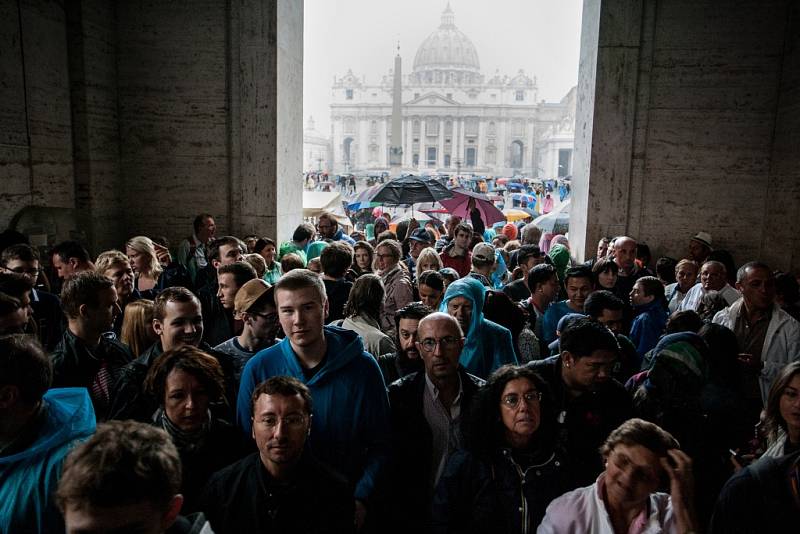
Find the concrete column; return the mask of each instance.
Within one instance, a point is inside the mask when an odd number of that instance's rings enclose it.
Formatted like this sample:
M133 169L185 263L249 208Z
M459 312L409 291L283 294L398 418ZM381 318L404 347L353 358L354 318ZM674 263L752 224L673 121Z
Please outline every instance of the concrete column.
M532 175L535 171L536 166L535 163L535 126L534 121L530 121L528 125L525 148L525 152L523 155L523 171L526 170Z
M413 117L409 117L405 119L405 129L406 127L405 137L406 141L403 149L404 151L404 166L409 168L412 167L413 161Z
M425 139L426 141L426 125L424 117L420 117L419 158L419 168L422 169L427 168L427 164L426 159L427 159L426 146Z
M440 118L438 131L439 133L439 140L437 152L437 168L444 168L444 151L445 143L444 120Z
M298 186L302 170L302 131L303 3L290 0L278 0L266 3L258 0L242 0L230 4L230 107L230 170L231 182L230 209L232 230L239 235L255 233L277 237L279 241L289 239L293 231L302 220L302 188Z
M459 155L459 129L458 127L460 119L458 117L454 117L452 122L451 143L451 166L456 167L455 161L463 159Z
M462 167L466 165L466 157L465 134L465 118L461 118L459 122L459 152L460 158L462 162Z

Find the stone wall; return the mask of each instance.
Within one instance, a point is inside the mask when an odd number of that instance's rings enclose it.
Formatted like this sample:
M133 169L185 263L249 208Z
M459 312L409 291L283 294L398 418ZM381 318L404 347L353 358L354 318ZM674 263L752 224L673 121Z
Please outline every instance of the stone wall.
M191 221L200 210L214 214L219 234L256 232L286 240L302 218L302 80L303 4L296 0L218 2L213 0L137 1L76 0L72 2L0 1L0 230L17 221L20 209L36 206L35 222L48 219L47 210L62 209L57 218L65 228L49 235L50 242L72 236L82 239L93 252L122 245L127 237L137 234L167 237L174 244L191 233Z
M596 68L581 62L579 106L594 99L594 112L580 114L576 134L586 125L593 126L592 136L576 136L576 194L585 194L587 211L585 230L577 216L578 255L592 256L599 236L629 234L649 243L655 255L683 256L689 237L701 229L711 233L716 247L731 250L738 263L759 257L781 260L775 267L798 266L797 242L772 232L788 224L797 204L797 171L788 142L798 127L797 118L783 117L797 107L797 93L784 79L796 72L797 59L791 57L788 0L744 1L724 5L712 1L668 0L657 2L618 0L586 0L584 14L596 13L599 29ZM774 246L788 250L778 259L761 246L768 234L775 235ZM590 165L577 162L589 142ZM583 200L576 196L576 209Z

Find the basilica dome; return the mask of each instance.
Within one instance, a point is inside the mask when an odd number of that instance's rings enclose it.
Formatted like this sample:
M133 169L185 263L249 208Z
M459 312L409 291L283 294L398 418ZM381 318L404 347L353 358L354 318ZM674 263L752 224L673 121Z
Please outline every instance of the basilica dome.
M420 82L436 83L451 82L475 82L479 76L480 65L477 52L473 44L468 37L455 26L453 12L449 4L442 14L441 23L438 29L425 39L418 49L414 60L412 76Z

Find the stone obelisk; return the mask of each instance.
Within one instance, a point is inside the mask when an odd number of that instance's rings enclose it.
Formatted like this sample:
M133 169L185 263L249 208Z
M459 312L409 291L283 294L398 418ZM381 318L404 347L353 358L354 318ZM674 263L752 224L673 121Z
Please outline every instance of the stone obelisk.
M403 158L402 137L402 74L401 57L399 53L399 44L394 66L392 117L391 128L391 144L389 153L390 177L396 177L401 175L402 171Z

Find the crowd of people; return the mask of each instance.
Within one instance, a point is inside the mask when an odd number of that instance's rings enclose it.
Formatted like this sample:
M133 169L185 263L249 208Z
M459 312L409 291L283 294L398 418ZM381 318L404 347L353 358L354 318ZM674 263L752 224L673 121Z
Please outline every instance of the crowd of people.
M163 237L134 236L117 249L93 255L72 240L43 251L26 243L25 236L6 232L0 249L0 532L64 532L219 533L263 532L608 533L783 532L800 523L800 296L797 278L754 260L737 266L729 252L715 249L707 231L688 236L685 257L652 259L648 246L627 235L600 239L595 257L582 264L573 259L567 236L544 233L532 223L489 228L451 215L442 232L411 219L391 231L387 220L377 219L374 236L345 232L334 215L325 213L315 223L302 223L285 243L258 235L217 237L214 216L200 213L193 222L192 234L172 249Z

